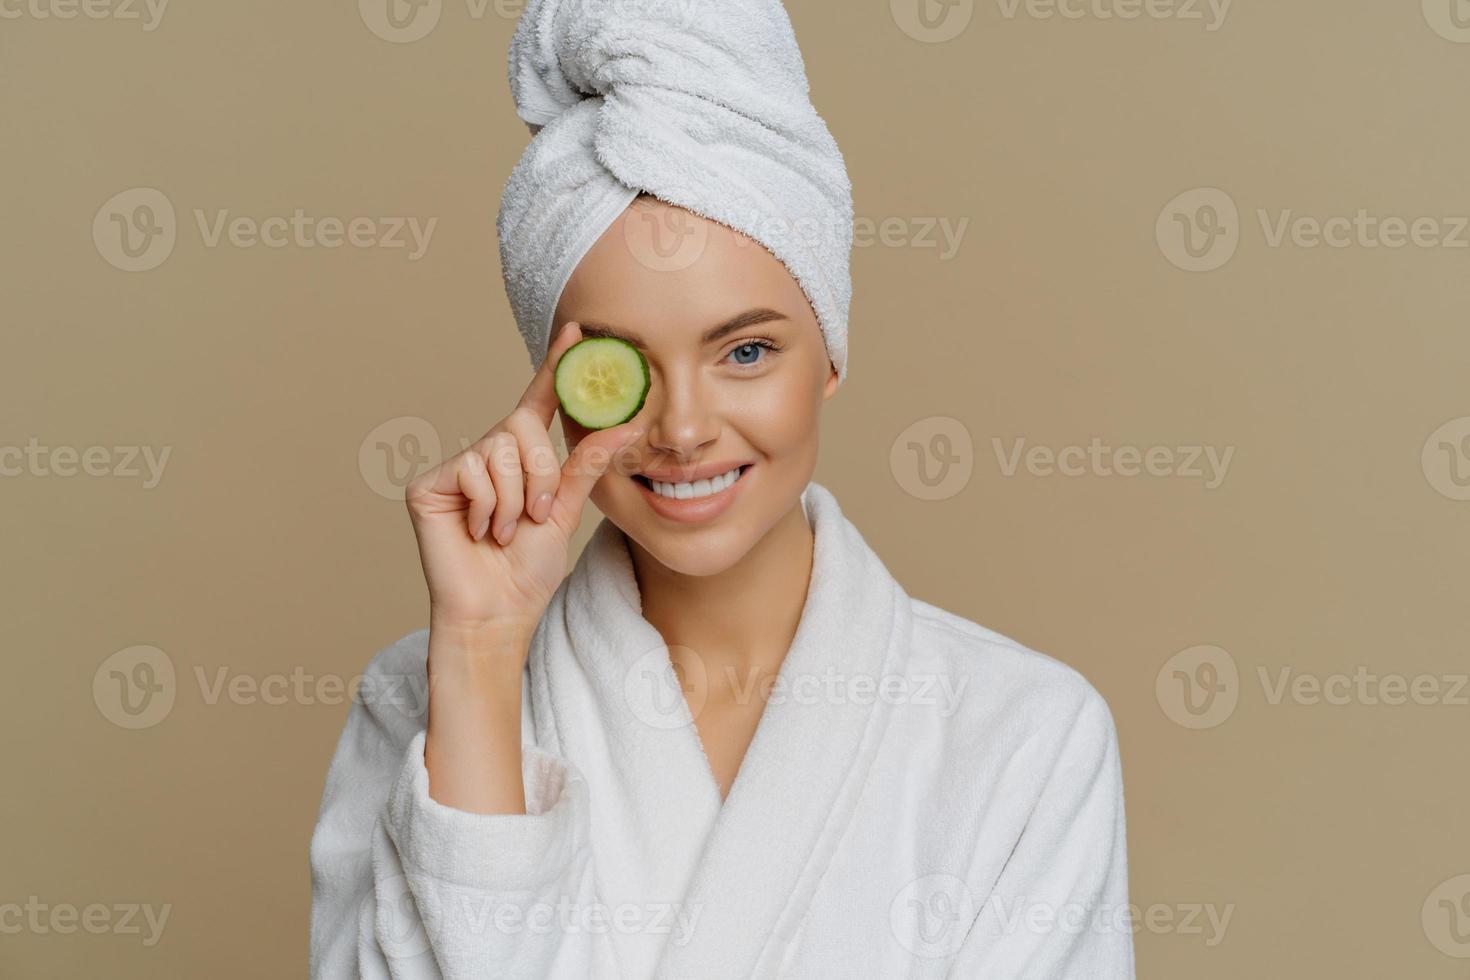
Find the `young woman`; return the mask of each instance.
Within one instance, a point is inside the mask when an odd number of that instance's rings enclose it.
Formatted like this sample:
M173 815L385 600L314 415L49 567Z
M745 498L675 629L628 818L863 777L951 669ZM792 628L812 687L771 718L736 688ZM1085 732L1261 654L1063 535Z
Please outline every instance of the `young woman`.
M430 595L430 623L374 656L332 762L313 845L312 977L545 977L644 978L851 977L1132 978L1121 772L1111 717L1102 697L1072 668L905 593L814 474L822 409L846 375L846 256L852 224L844 180L831 176L813 205L848 234L801 243L785 233L791 212L778 203L777 165L815 173L835 165L831 146L813 126L789 24L776 0L724 0L693 25L673 18L666 1L528 5L511 51L518 109L537 135L507 187L499 228L508 289L536 371L517 402L477 443L413 482L407 502ZM562 411L552 380L562 354L586 336L619 336L639 348L653 383L635 418L607 430L587 431ZM569 545L589 498L605 516L569 575ZM571 454L560 466L548 431L559 412ZM752 83L748 67L759 52L783 69ZM698 94L707 79L724 79L719 101ZM707 201L689 172L713 176ZM775 160L764 186L755 159Z

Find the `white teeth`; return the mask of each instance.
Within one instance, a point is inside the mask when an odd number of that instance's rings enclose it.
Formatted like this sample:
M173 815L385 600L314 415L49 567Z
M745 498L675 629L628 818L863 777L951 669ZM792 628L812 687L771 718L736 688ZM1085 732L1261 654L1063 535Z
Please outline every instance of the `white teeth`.
M649 483L656 493L665 497L677 499L693 499L705 497L718 493L729 487L739 476L740 470L738 467L722 475L707 479L698 480L693 482L667 483L649 480Z

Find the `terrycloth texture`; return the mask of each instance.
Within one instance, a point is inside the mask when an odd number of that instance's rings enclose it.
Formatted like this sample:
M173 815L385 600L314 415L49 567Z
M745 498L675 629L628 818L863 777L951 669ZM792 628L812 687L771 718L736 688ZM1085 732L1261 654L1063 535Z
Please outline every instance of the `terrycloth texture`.
M538 131L507 180L497 221L501 261L509 302L535 367L546 357L556 304L577 263L641 190L727 226L764 245L785 264L811 301L840 383L846 376L853 212L851 185L839 147L811 103L805 69L786 10L778 0L528 0L513 37L507 63L518 116Z
M742 980L749 978L993 978L997 980L1121 980L1135 977L1129 925L1123 787L1114 726L1106 702L1075 669L904 593L826 489L812 482L801 497L815 534L812 578L799 627L736 780L724 805L659 634L643 617L625 536L604 519L549 607L533 639L523 690L527 815L476 815L441 806L427 795L421 698L382 696L353 706L333 760L313 841L312 977ZM369 668L375 691L423 691L428 631L417 631L377 654Z

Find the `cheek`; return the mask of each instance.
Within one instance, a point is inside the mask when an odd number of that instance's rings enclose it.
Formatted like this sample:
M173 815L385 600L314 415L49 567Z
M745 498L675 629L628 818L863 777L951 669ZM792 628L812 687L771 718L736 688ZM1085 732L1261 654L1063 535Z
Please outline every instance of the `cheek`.
M822 401L820 391L807 384L792 383L790 379L773 379L771 384L745 384L733 393L726 417L739 434L756 449L773 456L802 450L815 438L817 419Z

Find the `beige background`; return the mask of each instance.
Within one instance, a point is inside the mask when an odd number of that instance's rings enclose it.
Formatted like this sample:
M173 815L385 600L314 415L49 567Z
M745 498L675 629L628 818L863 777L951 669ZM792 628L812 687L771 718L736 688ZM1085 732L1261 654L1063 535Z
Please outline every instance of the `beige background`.
M791 6L818 105L844 150L857 193L851 378L828 408L819 474L909 591L1076 665L1104 692L1117 718L1127 786L1132 899L1148 917L1136 936L1140 977L1470 978L1470 873L1466 624L1470 475L1466 241L1470 37L1443 3L1238 2L1220 23L1203 1L1074 0L1074 19L1003 0L952 6L935 39L917 26L915 0L804 0ZM345 706L324 683L352 678L379 647L426 622L410 527L375 450L415 427L453 450L508 411L529 370L499 280L493 225L500 190L528 135L512 113L503 60L519 6L445 0L434 29L415 42L385 41L353 3L177 3L153 27L141 2L62 20L67 0L29 0L0 25L4 149L0 446L33 453L0 480L6 645L0 904L171 906L162 937L35 928L0 935L0 977L283 977L304 975L309 898L307 843ZM428 249L209 246L193 217L292 215L437 219ZM1093 440L1112 447L1232 450L1225 479L1004 468L1016 440L1057 451ZM1270 239L1280 217L1357 215L1432 219L1415 242L1393 249L1356 234L1342 247ZM158 648L175 670L171 708L144 728L128 729L109 675L139 645ZM110 214L133 215L135 187L159 190L176 211L174 250L151 271L127 272ZM1359 671L1420 681L1430 704L1368 704L1383 688L1355 682L1342 705L1275 691L1283 670L1324 682ZM1219 188L1239 212L1215 211L1224 234L1191 272L1175 218L1207 220L1197 188ZM907 444L944 448L958 460L930 501ZM1220 691L1191 716L1180 676L1204 680L1198 657L1211 656ZM294 675L311 683L272 705L253 686ZM155 487L126 447L170 456ZM93 474L61 475L93 446ZM954 250L929 226L963 231Z

